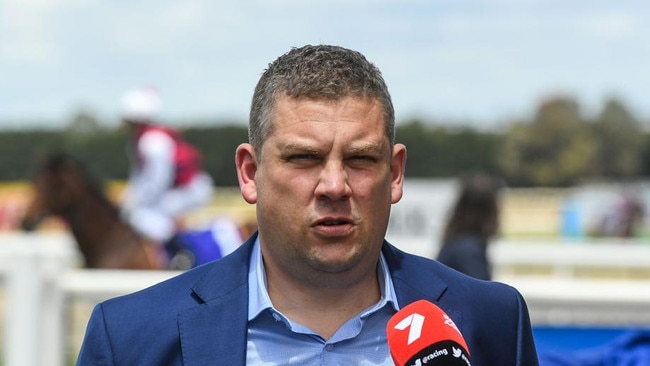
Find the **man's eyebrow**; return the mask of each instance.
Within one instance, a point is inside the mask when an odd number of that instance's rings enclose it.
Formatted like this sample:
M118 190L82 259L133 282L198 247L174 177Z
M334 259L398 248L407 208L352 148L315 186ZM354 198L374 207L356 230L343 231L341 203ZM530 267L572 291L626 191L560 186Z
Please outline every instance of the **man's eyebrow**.
M379 153L381 152L383 148L382 144L374 143L361 143L359 144L350 146L348 149L349 152L353 154L374 153Z
M347 147L347 153L352 154L376 154L381 153L384 147L382 143L368 142L362 142L358 143L353 143ZM286 152L317 153L320 151L317 147L312 146L308 144L293 141L279 146L279 150L286 153Z
M318 150L313 147L306 144L301 143L297 142L292 142L281 145L280 148L279 146L280 151L289 152L295 151L304 152L317 152Z

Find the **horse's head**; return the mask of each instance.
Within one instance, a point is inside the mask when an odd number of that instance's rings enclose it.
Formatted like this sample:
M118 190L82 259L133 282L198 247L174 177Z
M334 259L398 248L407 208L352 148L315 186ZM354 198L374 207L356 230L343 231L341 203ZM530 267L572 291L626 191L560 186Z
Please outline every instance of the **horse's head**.
M27 208L22 220L21 225L24 230L34 230L43 219L50 215L64 215L72 209L92 186L88 176L82 163L70 155L58 153L47 156L37 170L32 180L33 198Z
M35 172L32 183L33 191L33 198L22 220L22 226L25 230L34 229L45 216L54 215L64 218L77 243L80 252L83 256L86 268L95 268L161 269L156 257L158 247L142 239L127 225L120 221L119 210L105 195L104 187L86 167L82 162L66 154L53 154L46 157Z

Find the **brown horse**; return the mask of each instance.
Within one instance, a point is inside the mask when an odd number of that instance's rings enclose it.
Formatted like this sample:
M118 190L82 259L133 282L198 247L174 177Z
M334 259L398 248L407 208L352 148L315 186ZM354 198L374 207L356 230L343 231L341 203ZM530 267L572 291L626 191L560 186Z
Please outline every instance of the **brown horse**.
M106 197L102 188L87 171L84 165L67 154L52 154L45 159L42 165L37 171L33 179L34 197L26 212L21 224L24 230L33 230L45 216L54 215L61 217L67 224L84 259L86 268L147 269L165 269L166 265L159 245L145 239L139 235L128 225L122 222L118 208Z

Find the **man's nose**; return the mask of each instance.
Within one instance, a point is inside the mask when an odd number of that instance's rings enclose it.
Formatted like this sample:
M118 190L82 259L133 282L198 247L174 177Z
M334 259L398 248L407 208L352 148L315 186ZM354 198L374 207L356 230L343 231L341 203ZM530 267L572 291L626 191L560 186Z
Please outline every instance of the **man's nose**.
M337 200L351 196L351 188L348 179L349 177L344 164L341 162L327 162L322 169L316 189L315 195L330 198L328 199Z

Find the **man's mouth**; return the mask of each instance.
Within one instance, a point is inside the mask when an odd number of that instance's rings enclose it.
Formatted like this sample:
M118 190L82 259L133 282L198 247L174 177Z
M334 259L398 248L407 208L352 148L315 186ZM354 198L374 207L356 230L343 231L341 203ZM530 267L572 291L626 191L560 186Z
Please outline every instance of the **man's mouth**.
M349 222L350 221L342 220L326 220L318 223L318 225L331 226L348 224Z

